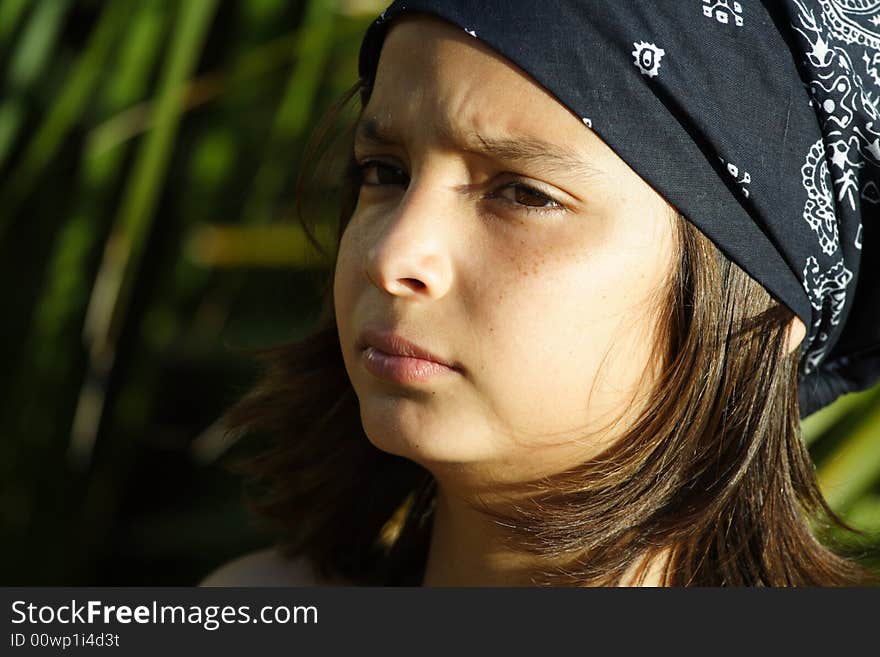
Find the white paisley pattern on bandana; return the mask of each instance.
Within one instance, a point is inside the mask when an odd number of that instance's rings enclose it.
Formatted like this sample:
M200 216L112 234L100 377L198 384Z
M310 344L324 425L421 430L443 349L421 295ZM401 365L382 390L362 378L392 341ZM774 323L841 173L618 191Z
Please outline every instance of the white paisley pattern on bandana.
M633 43L635 50L631 53L634 58L635 64L639 69L641 73L650 77L654 77L658 75L659 70L662 57L665 55L665 50L657 46L653 43L643 41Z
M741 185L740 189L744 196L749 199L750 193L748 186L751 182L751 177L748 171L741 171L739 167L731 162L726 161L723 157L719 156L719 160L724 164L727 172L737 184Z
M706 17L713 18L720 23L727 24L732 20L736 26L743 26L742 7L740 2L725 0L703 0L703 12Z
M864 167L880 167L880 72L880 0L819 0L816 10L807 7L802 0L793 0L797 8L797 19L792 26L805 40L806 64L811 72L808 88L825 136L812 145L805 157L802 174L807 197L802 216L816 234L823 257L808 257L803 270L803 285L818 316L808 333L805 372L811 372L824 358L829 334L838 323L853 273L845 267L838 231L837 212L857 212L862 202L877 204L880 198L876 184L870 179L860 187L858 171ZM856 62L843 44L849 44L863 51L861 58ZM861 250L861 223L852 246Z

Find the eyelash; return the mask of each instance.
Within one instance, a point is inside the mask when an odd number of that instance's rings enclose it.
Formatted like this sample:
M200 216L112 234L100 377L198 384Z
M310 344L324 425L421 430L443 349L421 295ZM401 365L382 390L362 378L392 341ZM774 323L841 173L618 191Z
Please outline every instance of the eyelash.
M543 199L552 204L548 206L530 206L518 203L514 200L497 195L497 190L491 198L495 198L515 207L519 211L528 214L541 214L556 213L565 209L563 205L537 188L517 181L513 181L502 186L498 191L502 191L511 188L518 188ZM362 162L353 162L349 172L354 175L359 186L378 187L384 187L392 183L364 183L365 172L373 166L382 167L402 172L400 168L378 160L366 160Z

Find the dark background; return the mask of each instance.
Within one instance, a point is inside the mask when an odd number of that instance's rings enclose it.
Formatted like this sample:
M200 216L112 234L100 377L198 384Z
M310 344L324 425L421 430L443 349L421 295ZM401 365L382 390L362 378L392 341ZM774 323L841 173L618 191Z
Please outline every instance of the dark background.
M295 179L302 170L306 141L323 114L356 81L356 56L361 34L385 3L374 0L112 0L0 0L0 279L3 289L0 359L0 585L191 585L225 560L268 543L271 537L247 516L241 503L241 481L227 469L230 462L258 448L255 438L230 445L215 428L217 417L253 383L259 371L246 349L298 338L312 328L332 262L310 247L294 217ZM869 549L880 543L880 387L842 399L803 422L826 497L845 518L873 534L860 542L845 536L847 543ZM340 160L332 152L308 188L307 217L331 256ZM333 130L343 130L348 112Z

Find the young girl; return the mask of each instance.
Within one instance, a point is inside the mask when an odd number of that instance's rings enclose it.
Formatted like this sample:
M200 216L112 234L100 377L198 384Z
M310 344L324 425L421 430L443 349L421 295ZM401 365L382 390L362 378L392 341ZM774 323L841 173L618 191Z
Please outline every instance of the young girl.
M837 90L829 81L849 45L828 23L820 2L777 3L777 9L723 2L509 2L487 9L485 2L448 1L393 3L369 29L361 49L360 111L343 200L335 271L322 324L308 340L265 351L270 368L261 384L228 415L232 430L273 434L276 446L251 463L257 509L286 528L280 546L237 559L206 578L207 585L841 585L869 583L873 575L817 541L817 531L834 517L819 492L809 455L800 439L800 418L852 390L867 388L880 374L880 332L870 315L877 302L876 226L862 225L864 193L879 173L869 148L849 137L873 135L866 96ZM850 69L850 92L864 82ZM864 284L853 284L861 263Z

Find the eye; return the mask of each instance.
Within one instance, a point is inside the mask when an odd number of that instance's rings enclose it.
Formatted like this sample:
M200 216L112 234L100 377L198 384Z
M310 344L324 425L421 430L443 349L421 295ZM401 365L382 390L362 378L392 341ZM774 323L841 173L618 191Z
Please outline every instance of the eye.
M514 181L503 185L483 198L491 200L499 200L511 207L516 211L528 214L558 212L566 210L564 206L547 194L534 187L519 181ZM376 160L366 160L362 162L353 162L350 170L359 185L369 187L399 186L406 187L409 181L409 177L404 170L388 163Z
M508 203L515 205L519 209L526 212L547 212L563 210L563 206L553 198L537 189L521 182L512 182L502 187L491 197L501 199ZM512 195L504 196L503 193L513 191Z
M361 185L368 186L403 185L405 187L409 178L403 170L387 163L375 160L368 160L363 162L354 164L353 168Z

